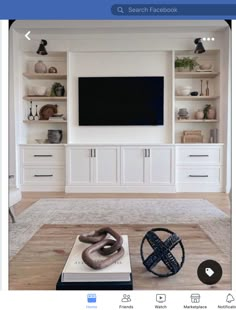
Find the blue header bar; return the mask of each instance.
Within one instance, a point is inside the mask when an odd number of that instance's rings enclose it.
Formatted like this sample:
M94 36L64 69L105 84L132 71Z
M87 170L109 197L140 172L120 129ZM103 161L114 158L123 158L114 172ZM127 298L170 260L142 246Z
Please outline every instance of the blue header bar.
M81 1L67 0L64 4L54 0L42 0L36 5L30 0L12 0L1 3L0 14L0 19L43 19L51 20L55 19L70 20L74 19L85 20L98 20L147 19L236 19L236 0L226 0L227 4L222 0L208 0L206 5L206 0L165 0L161 1L145 0L144 1L138 0L122 0L122 4L114 0L87 0Z

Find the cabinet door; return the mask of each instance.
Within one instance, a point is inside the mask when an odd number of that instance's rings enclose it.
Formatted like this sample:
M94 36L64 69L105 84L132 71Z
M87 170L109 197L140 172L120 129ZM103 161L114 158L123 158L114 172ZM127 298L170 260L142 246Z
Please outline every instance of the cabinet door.
M67 161L67 170L69 170L68 180L70 185L82 185L91 184L93 179L92 178L92 169L93 171L91 153L91 148L83 147L77 147L75 148L71 148L69 151L69 155Z
M93 152L94 170L94 180L95 184L100 185L115 185L119 184L120 180L120 166L119 162L120 162L119 158L120 158L119 152L120 148L114 147L107 147L103 146L105 147L98 147L94 148Z
M160 147L151 147L149 150L149 165L148 169L149 179L149 184L157 184L164 185L171 184L173 181L173 168L174 170L172 159L172 148Z
M145 167L147 158L145 158L145 147L122 147L121 150L121 162L122 180L122 184L137 185L144 185L146 181L146 171Z

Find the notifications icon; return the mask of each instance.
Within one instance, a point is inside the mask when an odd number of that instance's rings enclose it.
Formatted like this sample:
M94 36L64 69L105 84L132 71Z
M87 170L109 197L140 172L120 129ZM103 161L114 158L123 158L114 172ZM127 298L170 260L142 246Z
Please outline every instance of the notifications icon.
M210 268L205 268L205 273L210 277L212 277L214 275L214 271Z
M226 302L229 303L233 302L235 300L232 294L228 294L226 298Z

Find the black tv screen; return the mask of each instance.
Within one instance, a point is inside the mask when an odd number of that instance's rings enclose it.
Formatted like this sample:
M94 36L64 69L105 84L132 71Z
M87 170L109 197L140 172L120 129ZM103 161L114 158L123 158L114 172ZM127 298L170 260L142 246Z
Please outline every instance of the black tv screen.
M78 81L79 103L79 126L98 126L143 125L163 125L164 88L164 77L79 77Z

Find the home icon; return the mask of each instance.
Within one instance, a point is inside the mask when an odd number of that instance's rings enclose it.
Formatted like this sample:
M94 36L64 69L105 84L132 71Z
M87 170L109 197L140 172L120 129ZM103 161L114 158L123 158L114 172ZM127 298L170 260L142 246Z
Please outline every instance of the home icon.
M191 302L194 303L200 303L200 294L192 294L191 297Z

